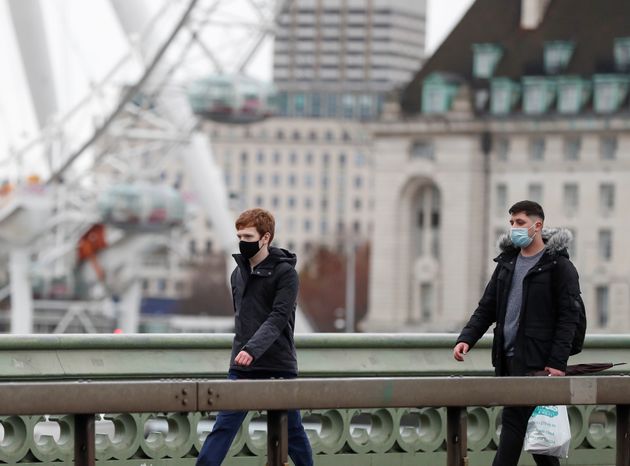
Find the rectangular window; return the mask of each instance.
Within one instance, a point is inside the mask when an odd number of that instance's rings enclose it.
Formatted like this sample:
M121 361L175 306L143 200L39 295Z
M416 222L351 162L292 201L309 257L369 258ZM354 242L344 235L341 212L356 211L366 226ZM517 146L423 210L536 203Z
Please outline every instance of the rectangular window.
M502 78L492 79L491 86L491 113L494 115L504 115L509 114L518 98L520 91L519 84L515 83L508 79Z
M579 157L581 149L581 141L580 137L569 137L564 139L564 159L567 161L575 161L579 160Z
M441 88L436 86L432 86L424 92L423 106L424 113L430 114L435 113L442 113L446 111L446 92Z
M546 73L553 74L561 72L567 67L572 55L574 47L573 43L568 41L553 41L545 43L544 56L544 62Z
M503 184L498 184L496 187L496 208L497 208L496 212L497 216L503 216L507 214L508 206L508 196L507 185Z
M434 160L434 146L432 141L426 140L418 140L413 142L411 147L410 152L411 159L417 159Z
M473 44L473 77L485 79L492 77L492 76L502 54L502 51L500 46L493 44Z
M503 162L507 162L509 159L509 154L510 146L509 139L505 138L499 138L496 142L496 149L497 159Z
M433 287L431 283L422 283L420 290L421 316L421 320L424 322L430 321L432 316L434 312L434 298Z
M448 112L451 108L453 99L459 88L459 84L439 74L431 74L424 82L422 88L422 112L426 114L436 114Z
M529 157L530 161L544 161L545 149L545 140L542 138L534 138L529 141Z
M357 167L361 167L365 166L367 162L366 157L363 153L359 152L355 154L355 166Z
M580 95L578 86L576 83L571 85L565 85L559 88L558 93L558 108L559 112L564 114L575 113L579 108L579 99Z
M346 118L352 118L354 113L355 101L355 96L351 94L345 94L342 96L343 116Z
M301 116L305 114L305 103L306 99L304 94L296 94L293 96L294 114L294 115L299 116Z
M630 76L618 75L596 75L594 78L594 108L597 113L611 113L619 110L622 103L625 99L627 95L630 82Z
M619 71L626 71L630 69L630 37L624 37L615 39L614 48L614 53L616 66Z
M606 327L608 323L609 317L609 290L607 286L596 286L596 301L597 321L599 327Z
M543 187L542 185L538 183L533 183L535 184L530 184L528 188L528 196L529 200L537 202L541 204L543 203Z
M331 117L333 117L337 116L338 111L337 104L337 95L335 94L329 94L327 100L327 115Z
M615 136L611 137L604 137L600 138L600 160L615 160L617 152L617 140Z
M579 189L577 184L572 183L568 183L564 185L563 192L563 202L565 213L566 215L571 216L575 215L579 207Z
M523 106L524 113L532 115L544 113L548 110L555 94L555 83L549 79L536 77L526 78L523 78L524 93Z
M599 258L602 260L607 261L611 260L613 251L612 250L612 231L607 229L603 229L599 231L598 238L598 246Z
M591 87L591 82L584 79L573 77L560 77L557 81L557 109L560 114L575 114L582 110L590 95Z
M314 93L311 97L311 113L314 117L318 117L322 115L321 108L321 97L319 93Z
M605 184L601 184L599 189L600 201L599 203L600 207L600 211L605 215L610 213L614 210L615 200L615 188L614 184L607 183Z
M362 118L370 118L373 114L373 98L370 94L365 94L360 96L360 113Z

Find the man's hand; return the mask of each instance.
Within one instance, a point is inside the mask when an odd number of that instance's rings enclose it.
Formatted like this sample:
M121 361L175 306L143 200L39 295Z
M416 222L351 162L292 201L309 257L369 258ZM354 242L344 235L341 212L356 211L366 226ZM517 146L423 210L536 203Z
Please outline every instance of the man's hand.
M459 361L463 361L464 359L464 355L466 355L470 348L468 344L464 342L460 342L454 347L453 354L455 360Z
M565 376L565 372L551 367L545 367L544 369L548 374L550 376Z
M244 366L248 366L252 363L253 359L253 358L250 354L243 350L239 352L235 359L235 363L238 365Z

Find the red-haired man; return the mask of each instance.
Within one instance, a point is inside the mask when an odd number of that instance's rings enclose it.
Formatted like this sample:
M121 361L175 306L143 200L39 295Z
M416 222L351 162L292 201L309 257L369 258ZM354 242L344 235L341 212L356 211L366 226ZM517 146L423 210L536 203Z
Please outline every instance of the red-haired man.
M233 255L237 265L231 276L231 284L235 316L235 330L229 374L230 379L296 378L298 373L296 351L294 341L295 313L299 283L295 268L296 255L286 250L269 246L274 238L275 220L271 213L262 209L251 209L243 212L236 221L236 227L240 253ZM246 415L244 411L225 411L219 413L212 431L208 436L197 459L197 466L220 466ZM308 439L302 425L299 410L288 412L289 455L296 466L313 466L312 452Z

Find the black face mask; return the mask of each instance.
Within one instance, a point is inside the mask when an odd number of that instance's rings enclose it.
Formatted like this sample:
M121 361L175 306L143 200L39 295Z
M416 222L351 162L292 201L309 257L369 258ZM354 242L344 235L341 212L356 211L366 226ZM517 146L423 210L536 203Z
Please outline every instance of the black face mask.
M256 255L260 250L262 246L259 246L259 241L245 242L247 241L239 241L239 248L240 252L246 259L250 259Z

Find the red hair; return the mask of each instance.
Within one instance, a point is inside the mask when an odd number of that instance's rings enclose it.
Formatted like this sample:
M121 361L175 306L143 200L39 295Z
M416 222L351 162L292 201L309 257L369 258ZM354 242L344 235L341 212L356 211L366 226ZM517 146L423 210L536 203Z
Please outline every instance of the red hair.
M261 237L266 233L270 234L269 244L273 240L275 231L275 220L272 214L266 210L258 208L254 208L245 211L241 213L235 223L236 230L239 230L250 227L255 227Z

